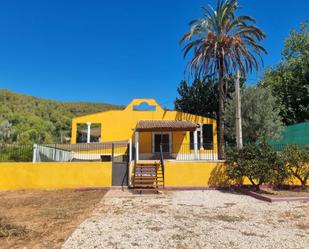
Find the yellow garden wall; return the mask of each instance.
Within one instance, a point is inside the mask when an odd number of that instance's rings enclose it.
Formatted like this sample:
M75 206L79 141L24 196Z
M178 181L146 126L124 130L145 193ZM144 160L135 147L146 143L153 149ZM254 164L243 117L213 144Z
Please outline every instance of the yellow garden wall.
M224 171L224 162L178 162L166 161L164 171L165 169L165 187L196 187L219 186L223 186L227 184L227 180Z
M217 187L222 187L227 186L231 184L238 184L235 182L230 182L227 178L225 171L226 166L224 162L207 162L203 161L189 162L184 162L166 161L164 171L165 169L165 187L208 187L212 186ZM292 178L287 180L283 184L294 185L300 185L300 181L296 178ZM245 178L241 180L241 183L247 185L251 185L249 179ZM309 183L309 179L307 183Z
M111 162L81 162L59 163L50 162L46 163L0 163L0 190L32 189L52 189L71 188L94 187L110 187L112 182L112 166Z

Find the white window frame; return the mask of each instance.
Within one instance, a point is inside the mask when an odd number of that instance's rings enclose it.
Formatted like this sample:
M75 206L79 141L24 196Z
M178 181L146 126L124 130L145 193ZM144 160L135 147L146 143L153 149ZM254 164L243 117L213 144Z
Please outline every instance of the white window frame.
M159 152L155 152L155 135L165 135L165 134L169 135L169 151L166 153L172 153L172 132L152 132L152 153L157 153Z

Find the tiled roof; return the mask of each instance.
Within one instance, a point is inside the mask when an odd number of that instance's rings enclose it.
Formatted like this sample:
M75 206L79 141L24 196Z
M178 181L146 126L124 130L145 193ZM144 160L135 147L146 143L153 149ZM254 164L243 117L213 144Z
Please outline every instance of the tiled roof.
M136 130L139 131L192 131L194 130L199 126L189 121L169 120L142 120L137 123Z
M94 151L107 149L111 149L113 144L118 147L126 147L129 141L125 140L121 140L122 141L99 142L101 143L96 142L88 143L66 144L54 144L40 145L40 146L53 148L61 150L69 151L73 151L77 152L82 151L90 151L88 150Z

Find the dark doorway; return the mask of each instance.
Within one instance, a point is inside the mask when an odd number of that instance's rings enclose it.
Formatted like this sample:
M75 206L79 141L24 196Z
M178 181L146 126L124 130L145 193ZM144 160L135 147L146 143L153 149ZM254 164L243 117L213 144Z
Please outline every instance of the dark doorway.
M162 134L157 133L159 134L154 134L154 151L155 153L159 153L160 151L160 146L162 143L162 148L163 152L168 153L170 152L170 134L168 133L160 133Z

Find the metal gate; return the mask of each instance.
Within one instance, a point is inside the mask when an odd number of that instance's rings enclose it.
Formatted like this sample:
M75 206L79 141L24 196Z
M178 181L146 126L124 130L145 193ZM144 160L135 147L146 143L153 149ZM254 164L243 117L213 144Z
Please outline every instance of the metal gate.
M112 165L112 186L128 186L128 163L126 162L113 162Z
M112 150L112 186L128 186L128 165L130 149L128 143L124 143L126 144L117 144L113 145Z

